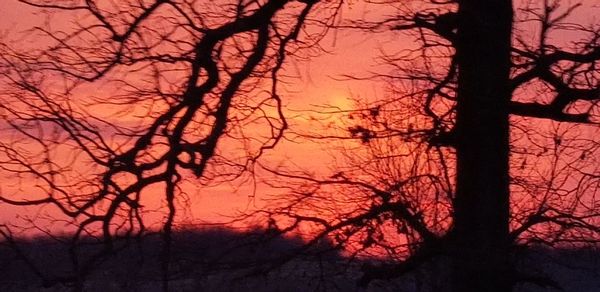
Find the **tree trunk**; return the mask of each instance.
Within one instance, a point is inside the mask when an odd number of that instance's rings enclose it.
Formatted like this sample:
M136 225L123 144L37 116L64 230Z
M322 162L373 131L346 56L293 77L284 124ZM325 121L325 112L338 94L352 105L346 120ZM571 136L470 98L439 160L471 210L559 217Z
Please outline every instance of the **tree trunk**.
M513 13L511 0L461 0L459 4L458 37L456 45L459 71L456 134L457 168L457 177L453 234L454 241L451 254L452 264L452 291L458 292L473 291L510 291L512 284L510 273L508 229L509 213L509 119L508 108L511 95L509 85L510 53Z

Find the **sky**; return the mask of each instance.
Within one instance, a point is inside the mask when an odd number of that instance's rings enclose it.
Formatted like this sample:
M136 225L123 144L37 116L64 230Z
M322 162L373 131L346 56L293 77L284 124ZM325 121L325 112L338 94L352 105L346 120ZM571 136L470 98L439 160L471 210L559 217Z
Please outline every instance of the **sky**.
M352 106L351 97L361 97L376 98L385 94L381 85L374 82L346 81L338 80L345 74L361 76L364 72L375 71L378 67L375 60L382 42L390 41L375 35L356 32L338 32L329 34L320 44L327 51L307 60L293 60L287 65L285 74L294 76L289 83L283 85L283 98L292 126L292 131L302 132L302 126L307 123L305 114L298 115L299 111L310 110L320 105L331 105L347 110ZM191 222L202 221L217 221L226 220L238 211L250 210L262 205L261 197L278 192L264 187L255 188L252 183L240 185L236 183L217 186L208 189L188 186L189 201L185 203L190 207L184 209L180 214L182 220ZM324 162L332 159L332 152L323 149L323 144L303 142L299 143L284 141L275 149L266 154L264 160L271 161L281 160L312 172L323 171ZM32 26L43 25L44 18L34 13L35 10L15 0L1 0L0 5L0 35L18 38L19 34ZM35 217L38 210L34 208L17 208L0 205L1 219L9 222L29 214ZM360 2L348 7L344 7L343 13L350 15L360 12L365 13ZM59 18L51 20L53 27L69 26L68 21Z
M344 109L349 109L352 105L350 98L354 96L371 100L381 98L386 95L384 84L372 81L345 81L339 80L342 75L355 75L360 76L366 72L379 71L382 67L376 63L381 50L391 43L398 44L400 34L370 34L353 31L339 31L328 35L321 43L326 52L305 61L292 61L286 65L286 74L295 76L283 89L283 100L294 131L304 131L306 126L310 124L304 110L314 109L320 105L328 104ZM198 220L217 221L227 219L238 210L246 210L262 206L261 198L276 191L261 186L257 191L252 184L236 185L224 184L208 189L189 186L189 198L188 207L181 214L181 219L194 222ZM295 143L284 140L278 147L265 155L264 160L274 162L281 161L309 171L324 171L323 165L330 165L335 154L332 149L321 143ZM15 0L0 0L0 36L5 35L12 37L32 26L42 24L44 19L32 13L31 9ZM367 13L373 15L390 13L384 7L379 10L367 9L363 1L353 1L353 6L344 6L343 14L352 17ZM29 213L36 213L32 208L24 212L20 209L0 205L1 219L9 221ZM69 25L64 20L56 19L53 25ZM588 17L587 12L582 9L580 17ZM588 0L584 3L593 6L595 0Z

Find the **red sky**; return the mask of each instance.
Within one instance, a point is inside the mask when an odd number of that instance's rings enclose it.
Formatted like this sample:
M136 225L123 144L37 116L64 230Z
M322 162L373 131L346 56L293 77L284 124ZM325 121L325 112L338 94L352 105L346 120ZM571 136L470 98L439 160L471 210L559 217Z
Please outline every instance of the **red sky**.
M371 97L380 97L384 94L380 85L370 82L337 81L333 79L343 74L358 74L376 70L375 58L381 43L389 40L381 39L381 35L371 35L359 33L340 32L329 36L321 44L328 52L307 61L296 61L286 67L286 74L297 75L292 84L284 85L284 102L290 110L288 117L297 116L296 110L312 109L314 105L328 104L347 108L352 104L347 98L351 96ZM258 189L257 199L251 199L252 185L237 186L223 185L208 190L191 187L189 191L191 207L184 214L192 219L209 220L218 220L224 218L219 214L232 214L237 210L262 204L260 199L264 189ZM277 149L268 153L265 159L272 161L284 160L288 163L292 162L310 171L317 171L323 168L324 162L330 159L331 152L322 151L322 145L306 143L298 144L284 141ZM0 5L0 34L13 38L26 29L36 25L42 25L44 19L38 15L32 14L34 10L14 0L1 0ZM1 221L10 221L23 214L34 213L32 208L28 211L7 206L0 205ZM358 3L349 8L345 6L344 13L350 15L362 11L362 4ZM291 118L291 124L301 127L307 122L304 117ZM52 25L69 25L60 19L53 19ZM274 191L266 189L266 194ZM237 191L233 192L234 186Z
M350 107L349 96L358 96L373 99L383 97L384 93L382 84L373 82L337 81L332 77L338 77L342 74L354 74L359 75L365 72L377 70L375 57L379 55L378 49L391 43L398 44L398 34L368 34L346 31L331 35L320 43L329 53L325 53L308 61L287 64L287 74L297 75L292 84L286 85L283 98L288 110L288 116L292 117L297 115L294 110L303 110L310 109L312 105L329 104L341 107ZM233 210L242 209L255 203L260 206L260 195L257 201L250 200L251 186L245 186L232 193L231 186L223 185L210 190L189 190L191 202L189 212L191 219L214 220L223 218L218 214L232 214ZM330 158L330 153L322 150L321 145L308 143L298 144L284 142L264 158L271 161L290 160L301 167L314 171L319 171ZM30 9L14 0L1 0L0 5L0 35L16 36L18 32L42 22L42 18L33 14ZM22 211L0 205L1 221L14 219ZM366 4L358 1L351 8L345 7L344 15L355 15L364 13ZM291 130L301 130L306 123L303 117L291 118L292 124L299 127ZM376 11L370 11L371 14L387 13L383 7ZM597 0L587 0L586 3L593 4ZM259 189L259 194L265 189Z

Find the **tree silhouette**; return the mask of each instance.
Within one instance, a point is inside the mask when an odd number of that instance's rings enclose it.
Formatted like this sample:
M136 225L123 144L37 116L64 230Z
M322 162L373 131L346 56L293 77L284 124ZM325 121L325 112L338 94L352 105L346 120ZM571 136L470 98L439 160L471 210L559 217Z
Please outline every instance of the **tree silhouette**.
M287 126L278 92L279 73L288 56L302 57L300 49L313 47L324 31L309 23L311 18L319 19L319 27L332 21L340 4L325 3L317 5L319 1L189 1L167 0L141 1L68 1L20 0L20 4L39 9L42 23L24 34L20 40L5 36L0 47L1 105L3 137L0 141L0 167L3 181L9 182L3 187L0 200L7 205L40 207L42 211L30 223L45 231L53 223L66 223L75 233L70 239L74 275L60 280L73 283L81 291L85 276L103 256L116 250L114 240L123 237L139 237L149 231L148 213L157 211L163 216L158 223L164 238L163 254L164 290L168 290L170 242L178 202L185 202L185 181L190 180L197 185L211 185L238 179L247 180L259 156L277 144ZM85 235L93 235L105 247L93 256L82 257L76 245Z
M370 101L358 101L358 110L352 111L331 107L320 113L338 119L343 115L346 125L332 134L308 133L304 135L316 139L354 138L362 144L342 147L344 160L333 168L333 175L320 177L307 173L267 167L271 171L289 179L284 187L292 189L293 198L282 197L271 210L259 212L282 220L282 232L311 225L317 237L332 236L339 246L353 250L355 256L385 255L392 259L382 265L365 265L361 285L380 279L391 279L430 268L432 263L443 264L448 275L441 275L443 287L428 286L430 290L471 291L509 291L518 284L527 283L555 287L559 285L524 263L527 248L541 245L552 247L595 245L599 238L599 215L597 201L597 169L598 141L593 137L597 130L599 92L600 28L597 23L585 24L577 9L592 9L586 2L571 4L564 1L525 1L513 3L507 0L473 1L451 1L385 2L398 9L397 16L385 19L353 21L342 27L377 32L397 31L414 38L415 44L384 55L382 59L391 67L391 74L347 76L351 79L383 78L389 82L389 97Z
M355 112L332 111L330 115L345 114L345 137L358 140L342 153L345 160L327 177L263 167L286 179L284 187L293 189L280 205L257 212L271 217L269 232L275 234L296 231L307 224L312 226L307 246L316 245L326 237L355 257L386 255L386 264L364 264L360 285L443 266L439 281L454 291L506 291L521 281L554 286L558 284L534 272L522 261L529 247L540 244L555 247L597 243L599 230L596 192L598 180L596 131L600 50L598 24L586 25L574 17L580 4L566 6L565 1L519 2L516 11L510 0L421 1L382 1L398 12L387 19L352 21L337 27L365 30L371 33L393 31L415 37L415 46L381 57L392 67L391 73L375 76L389 80L389 98L362 103ZM46 21L28 32L19 43L5 37L0 46L1 105L3 136L0 140L0 169L4 182L0 200L9 205L34 207L41 212L29 225L47 232L43 224L69 224L75 232L67 241L72 264L70 275L47 279L48 286L56 282L70 283L81 292L85 278L106 256L124 247L120 238L141 238L153 224L147 215L156 209L163 217L158 220L163 240L161 261L163 290L169 291L171 235L179 200L186 201L185 184L209 185L248 178L264 152L276 146L288 126L277 89L285 59L316 47L323 34L334 25L342 1L181 1L175 0L131 1L74 1L18 0L45 13ZM79 247L91 240L103 247L90 254ZM11 226L2 226L1 234L12 244ZM59 21L65 17L73 19L75 25ZM159 193L161 203L151 201Z

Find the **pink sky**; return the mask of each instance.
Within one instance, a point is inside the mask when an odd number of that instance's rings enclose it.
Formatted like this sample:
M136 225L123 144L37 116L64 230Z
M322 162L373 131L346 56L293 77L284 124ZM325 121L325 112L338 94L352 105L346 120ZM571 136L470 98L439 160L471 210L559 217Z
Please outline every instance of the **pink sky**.
M308 61L292 62L286 66L286 74L296 76L291 84L285 85L283 99L287 106L291 124L297 127L291 129L303 131L306 124L306 115L300 117L295 110L304 110L311 109L313 105L326 104L347 108L351 105L347 98L352 96L366 98L372 100L383 97L385 93L382 84L377 82L337 81L333 78L345 74L363 74L370 71L376 71L382 68L377 66L375 58L379 55L379 49L383 47L397 48L400 41L397 34L367 34L356 32L341 31L330 35L320 43L329 53L324 53ZM237 186L223 185L209 189L197 189L191 185L189 192L190 196L189 213L181 213L193 220L216 220L224 218L219 214L233 214L235 210L243 210L247 207L261 206L261 193L274 191L262 188L258 190L257 199L251 199L252 185ZM331 153L324 150L323 145L305 142L301 144L282 142L277 149L265 155L264 160L274 164L282 160L286 163L293 163L311 171L319 171L330 161ZM42 23L44 19L32 14L32 10L14 0L1 0L0 5L0 35L7 35L11 39L27 28ZM10 221L20 214L30 213L0 204L1 219ZM354 6L344 8L344 15L355 16L364 13L367 4L355 0ZM389 13L381 6L377 10L368 12L372 15ZM588 16L589 10L580 10L581 16ZM586 5L594 5L596 0L585 0ZM231 191L237 189L236 193Z
M348 99L350 96L376 98L384 94L381 86L371 82L337 81L333 79L343 74L358 74L376 70L375 58L381 43L390 40L381 39L381 35L342 32L331 35L321 43L328 52L307 61L292 61L286 68L286 74L297 77L283 87L283 99L288 109L293 109L288 114L291 124L300 127L307 123L304 117L292 117L298 115L296 110L312 109L314 105L328 104L348 108L351 104ZM190 185L190 207L179 214L192 220L219 220L223 218L221 214L233 214L237 210L247 210L262 205L261 196L274 191L259 187L256 198L251 198L254 189L251 185L235 186L226 184L208 189L200 189ZM272 162L283 160L287 163L292 163L311 171L322 169L324 162L330 159L331 152L323 151L322 145L304 142L300 144L285 142L265 156L265 161ZM19 33L33 26L43 24L44 19L38 15L33 14L34 10L14 0L2 0L0 4L0 35L6 35L10 38L18 37ZM10 221L25 214L34 214L35 208L21 209L0 204L3 220ZM349 10L346 6L343 13L356 14L364 4L355 4ZM59 25L69 26L67 22L57 18L52 21L53 28Z

